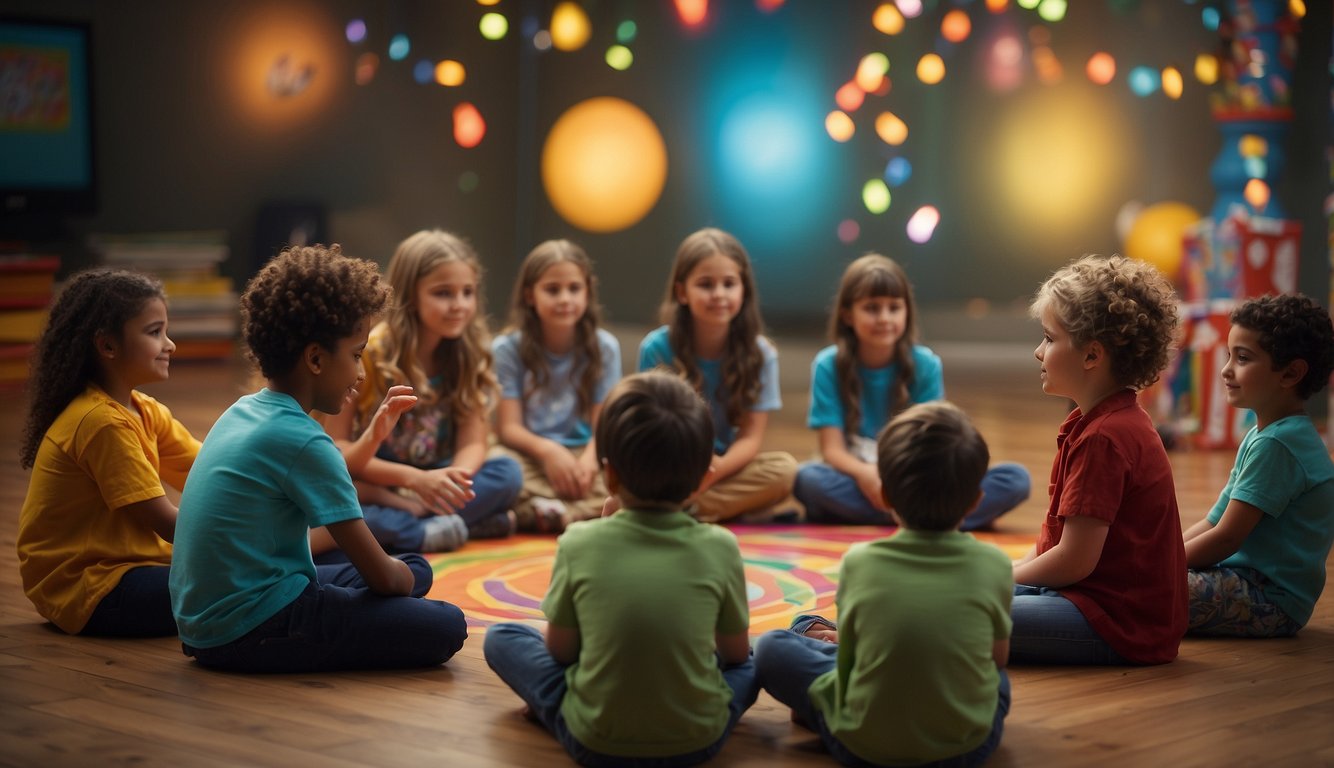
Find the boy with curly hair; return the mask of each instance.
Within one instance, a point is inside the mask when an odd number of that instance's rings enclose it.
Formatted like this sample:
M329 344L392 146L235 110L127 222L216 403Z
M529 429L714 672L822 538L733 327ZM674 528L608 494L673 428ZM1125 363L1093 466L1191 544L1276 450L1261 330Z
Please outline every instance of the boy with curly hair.
M1334 462L1304 407L1308 399L1326 386L1334 365L1334 330L1329 313L1305 295L1280 295L1251 299L1232 312L1228 341L1228 359L1221 372L1229 405L1253 410L1257 422L1242 440L1230 476L1212 510L1184 533L1187 565L1191 634L1245 637L1293 636L1308 621L1326 582L1325 563L1334 539Z
M1137 404L1136 391L1154 382L1168 362L1178 321L1176 297L1170 285L1153 265L1120 257L1085 256L1057 271L1038 291L1029 312L1042 323L1043 339L1035 350L1044 392L1072 399L1077 406L1060 426L1050 483L1051 497L1046 520L1034 549L1014 564L1015 590L1010 661L1055 664L1157 664L1174 660L1186 628L1185 560L1171 464L1149 415Z
M364 375L361 359L371 322L389 301L390 289L380 281L375 263L347 258L337 245L290 248L269 263L249 283L241 300L244 339L268 386L238 400L218 419L204 442L182 495L170 582L173 611L185 653L206 667L243 672L306 672L338 669L419 667L442 664L462 646L467 634L463 613L451 604L422 599L432 584L432 569L421 555L387 556L366 527L344 456L308 411L336 414L351 400ZM322 525L347 556L348 564L315 566L312 560L307 531ZM376 428L386 432L396 415L390 413Z

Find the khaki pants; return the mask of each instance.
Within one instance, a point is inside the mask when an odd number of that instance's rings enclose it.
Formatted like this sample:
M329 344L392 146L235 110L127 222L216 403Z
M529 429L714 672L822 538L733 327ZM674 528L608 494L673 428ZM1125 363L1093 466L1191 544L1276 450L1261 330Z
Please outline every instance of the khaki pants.
M711 522L727 520L745 513L773 506L787 498L791 493L797 469L797 462L793 456L785 452L761 452L742 470L714 484L702 495L694 500L699 520Z
M522 453L498 444L492 447L489 456L508 456L520 464L523 474L523 485L513 508L517 517L517 528L521 531L537 531L536 516L532 503L534 498L559 499L546 476L541 463ZM587 497L580 499L560 499L567 509L569 522L599 517L608 494L601 471L596 477ZM583 446L570 448L572 454L578 455L584 450Z

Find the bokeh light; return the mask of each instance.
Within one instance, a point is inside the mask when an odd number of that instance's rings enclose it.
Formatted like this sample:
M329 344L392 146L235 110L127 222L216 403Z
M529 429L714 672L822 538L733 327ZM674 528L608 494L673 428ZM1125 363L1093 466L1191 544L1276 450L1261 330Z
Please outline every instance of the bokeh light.
M897 5L902 14L906 18L915 18L921 15L923 11L923 3L919 0L897 0Z
M554 209L570 224L590 232L612 232L624 229L640 221L655 205L663 189L667 172L667 149L660 132L650 117L631 102L611 97L597 97L576 104L558 118L547 135L542 151L541 172L543 186Z
M1210 31L1217 31L1219 27L1221 19L1220 12L1216 7L1211 6L1207 6L1201 9L1202 22L1205 28Z
M1251 157L1243 157L1243 168L1247 176L1253 178L1265 178L1268 174L1268 164L1266 159L1261 156L1255 156Z
M877 7L873 14L872 23L877 30L887 35L896 35L903 31L905 24L904 16L892 2L886 2Z
M556 5L552 12L550 30L552 44L559 50L570 52L578 50L587 43L591 35L591 24L585 11L578 3L564 0Z
M1213 54L1203 53L1198 55L1195 60L1194 71L1195 76L1198 82L1205 85L1213 85L1217 80L1219 67L1217 58Z
M708 13L708 0L673 0L679 19L688 27L698 27L706 21Z
M354 44L363 42L367 34L367 27L363 19L352 19L346 26L345 32L347 41Z
M483 15L479 22L479 31L485 39L494 41L503 39L508 32L509 26L508 20L502 13L491 12Z
M1064 18L1067 11L1067 0L1042 0L1037 8L1038 15L1046 21L1055 23L1060 21Z
M922 83L929 85L939 84L945 76L945 66L941 57L934 53L928 53L919 60L916 71L917 76Z
M906 141L908 134L908 127L902 119L890 112L882 112L876 119L875 127L877 135L887 144L898 147Z
M364 52L356 60L354 72L354 82L358 85L366 85L373 81L379 66L379 60L378 56L370 52Z
M463 102L455 106L453 113L453 132L456 143L465 149L476 147L484 138L486 131L486 124L479 110L472 104L468 102Z
M1165 95L1169 98L1175 100L1179 99L1182 95L1184 87L1183 78L1180 71L1174 67L1169 66L1163 69L1161 75L1162 88Z
M1096 52L1088 61L1086 67L1086 74L1089 80L1097 85L1107 85L1115 79L1116 67L1115 59L1108 52Z
M1269 201L1271 193L1268 184L1260 178L1252 178L1246 184L1243 192L1243 196L1246 201L1257 213L1263 211Z
M891 188L896 188L903 185L911 178L912 172L912 166L909 160L903 157L895 157L890 159L886 165L884 174L884 178Z
M985 74L988 85L994 90L1002 92L1012 90L1022 84L1024 71L1022 67L1024 52L1023 44L1013 32L1002 32L988 46L985 64Z
M926 205L919 208L910 218L906 226L907 237L914 243L923 244L931 239L940 221L940 213L935 206Z
M616 36L617 41L623 44L628 44L634 41L637 36L637 24L632 20L626 20L617 25Z
M755 0L756 7L761 11L766 13L770 13L778 9L784 4L785 0Z
M843 244L847 245L856 241L860 235L860 226L854 219L845 219L840 221L837 227L837 237Z
M851 117L841 110L834 110L827 114L825 121L826 132L835 141L841 143L849 141L855 133L855 125Z
M1244 134L1238 142L1238 150L1240 155L1244 158L1264 157L1268 152L1268 146L1267 141L1264 137L1254 134Z
M870 213L878 215L885 212L890 207L891 195L889 188L881 178L874 178L865 183L862 190L862 196L863 204Z
M1050 48L1045 46L1034 47L1032 55L1033 62L1039 81L1046 85L1055 85L1063 79L1063 69L1058 59Z
M466 79L466 70L463 64L455 60L443 60L436 65L434 72L435 81L442 86L452 87L462 85Z
M404 34L400 33L394 35L391 39L388 49L388 54L391 60L398 61L405 59L410 52L411 46L409 38Z
M847 82L835 92L835 102L842 111L849 112L856 111L864 102L866 92L855 82Z
M971 21L967 13L960 9L954 9L945 14L941 23L941 36L951 43L959 43L967 39L971 31Z
M501 0L477 0L477 4L484 6L493 6L498 4Z
M1137 96L1146 97L1154 93L1160 87L1161 81L1159 73L1150 67L1141 65L1133 68L1129 73L1127 82L1131 91Z
M549 50L552 46L552 40L551 33L547 30L543 29L536 32L532 35L532 43L535 50L542 51Z
M430 61L424 59L418 61L413 65L412 76L415 82L421 85L427 84L433 81L435 77L435 64Z
M1016 4L1023 9L1030 10L1036 9L1042 0L1016 0Z
M1307 10L1305 2L1302 0L1289 0L1289 11L1292 16L1297 19L1303 18L1306 14Z
M986 0L986 6L989 11L994 14L999 14L1005 11L1008 5L1008 0Z
M859 62L854 80L858 87L868 93L876 92L881 86L890 67L889 59L885 54L877 52L863 56Z
M605 56L605 60L610 67L619 71L627 70L633 63L634 57L630 49L622 45L614 45L608 48Z

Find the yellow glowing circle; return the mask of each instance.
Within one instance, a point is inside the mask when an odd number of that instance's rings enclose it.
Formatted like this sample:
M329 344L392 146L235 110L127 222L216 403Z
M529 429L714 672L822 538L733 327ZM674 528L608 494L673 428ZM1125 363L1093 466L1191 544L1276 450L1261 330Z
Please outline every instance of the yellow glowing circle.
M902 145L908 136L908 127L902 119L890 112L883 112L876 118L875 128L878 136L886 143L892 146Z
M1133 222L1126 238L1125 247L1126 256L1150 263L1169 278L1175 278L1179 272L1183 256L1183 239L1188 227L1200 220L1201 216L1194 208L1180 202L1164 202L1147 207Z
M591 35L591 26L588 16L580 5L574 2L565 1L557 4L552 13L550 27L550 32L553 46L562 51L574 51L584 47Z
M614 45L609 47L605 55L605 61L610 67L619 71L623 71L629 68L633 63L633 54L630 49L622 45Z
M1180 98L1183 92L1184 86L1183 78L1179 70L1174 67L1167 67L1162 71L1161 78L1163 92L1171 99L1175 100Z
M449 87L462 85L466 79L466 71L463 64L454 60L443 60L437 64L435 71L435 79L438 84Z
M479 22L479 31L485 39L495 41L504 38L508 31L509 27L508 20L502 13L491 12L483 15Z
M904 29L905 20L902 14L894 4L889 2L882 4L874 11L872 19L873 26L879 31L887 35L896 35Z
M1208 85L1214 84L1217 80L1219 67L1217 58L1213 54L1201 53L1196 58L1194 68L1195 77L1201 84Z
M855 126L851 117L841 110L834 110L827 115L825 122L826 131L835 142L843 143L851 139L855 133Z
M1266 139L1261 136L1254 134L1246 134L1241 137L1238 146L1239 154L1245 158L1256 158L1266 156L1268 151L1267 143Z
M890 207L891 199L891 194L883 179L876 178L868 181L863 185L862 198L864 205L869 212L876 215L883 213Z
M880 86L889 68L889 61L886 55L878 52L864 56L860 61L854 78L855 84L867 93L875 92Z
M653 120L635 105L618 98L598 97L578 103L559 117L546 137L541 156L541 175L546 194L556 212L572 225L591 232L612 232L622 230L640 221L656 205L664 186L667 173L667 152L664 140Z
M916 73L920 81L928 85L938 84L945 77L945 65L939 54L930 53L923 56L918 63Z

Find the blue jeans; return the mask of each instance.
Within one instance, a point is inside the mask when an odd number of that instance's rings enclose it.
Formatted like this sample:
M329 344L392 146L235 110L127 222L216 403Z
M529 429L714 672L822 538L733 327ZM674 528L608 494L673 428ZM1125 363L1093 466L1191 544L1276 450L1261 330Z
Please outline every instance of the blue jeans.
M473 490L475 497L456 513L470 526L492 515L503 514L512 508L522 487L523 477L519 463L508 457L496 457L486 460L473 477ZM390 553L409 553L421 551L424 537L423 524L425 518L419 518L404 509L369 504L362 506L363 517L376 540Z
M724 679L733 692L728 723L718 741L702 750L682 755L662 757L626 757L597 753L584 746L570 732L560 710L567 688L565 674L567 666L556 661L548 652L542 633L531 626L520 624L496 624L488 629L484 642L484 656L489 666L528 706L533 716L552 733L578 764L599 768L629 766L636 768L677 768L702 763L717 754L740 717L756 700L759 689L753 660L733 665L720 665Z
M140 566L127 571L118 585L99 602L92 615L79 634L87 636L122 637L144 637L173 636L178 632L172 611L168 586L170 566Z
M777 700L790 708L800 720L818 733L825 748L840 764L857 768L875 768L876 764L866 761L854 754L831 733L822 714L813 703L807 691L815 679L836 668L838 645L784 630L773 630L760 637L756 644L755 656L757 671L765 689ZM1011 696L1009 679L1004 669L1000 669L997 706L991 732L982 744L969 752L924 765L944 767L981 765L999 745L1003 732L1004 720L1009 711Z
M463 612L451 604L421 598L431 587L433 574L430 566L421 555L405 555L398 557L409 565L416 580L411 596L384 596L373 593L352 564L316 566L317 582L310 584L294 601L242 637L221 646L204 649L183 645L183 652L205 667L237 672L309 672L354 669L380 669L426 667L442 664L461 648L468 634Z
M808 462L801 465L795 479L793 494L806 508L808 521L815 523L869 525L892 525L892 519L873 505L863 494L852 477L822 462ZM964 520L960 528L967 531L985 527L1030 497L1031 477L1023 466L1015 463L1001 463L988 469L981 483L982 498L978 505Z
M1017 664L1124 665L1129 663L1109 646L1091 627L1077 607L1057 590L1051 588L1016 585L1011 610L1013 625L1010 649L1010 662Z

